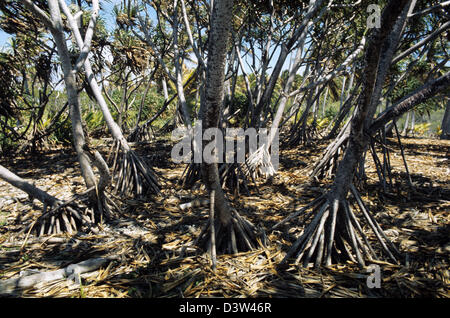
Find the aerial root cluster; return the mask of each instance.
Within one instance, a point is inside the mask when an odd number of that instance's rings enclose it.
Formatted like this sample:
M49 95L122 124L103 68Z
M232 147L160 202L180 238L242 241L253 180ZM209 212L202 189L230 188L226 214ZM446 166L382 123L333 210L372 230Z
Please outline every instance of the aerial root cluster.
M160 190L158 182L154 172L150 166L132 150L125 150L118 141L112 153L113 157L112 167L113 173L116 178L114 187L115 193L121 196L141 197L150 193L152 194L156 194L160 192Z
M231 191L238 195L239 195L242 188L249 196L250 192L248 186L248 179L246 174L244 170L239 163L219 163L218 168L219 176L222 188L227 188ZM201 181L202 177L201 164L197 163L191 163L187 165L187 166L183 174L181 181L182 184L185 189L191 189L197 181Z
M327 148L324 153L320 161L315 165L310 177L316 177L320 179L327 178L331 178L336 172L339 160L346 149L346 143L348 139L346 134L344 134L331 143Z
M91 211L86 206L83 210L79 206L71 205L54 206L49 212L44 207L44 212L32 225L25 229L26 232L31 230L38 236L56 234L67 232L67 233L72 234L80 229L83 224L94 222L90 221L95 217L90 213Z
M244 166L244 173L251 176L253 180L257 179L258 177L269 178L275 174L275 170L272 163L270 154L264 145L255 151L249 155Z
M202 179L201 174L201 164L197 163L189 163L183 173L182 177L181 182L184 188L189 189L193 187L196 182Z
M135 128L128 136L127 139L128 142L136 142L148 140L151 140L153 136L153 132L149 131L154 129L149 125L144 124L143 126L137 125Z
M64 233L73 234L78 231L85 229L91 229L94 225L110 219L116 214L119 208L114 202L106 193L98 194L96 204L92 206L89 205L90 198L87 194L92 191L88 191L65 202L59 201L49 208L44 204L42 215L37 218L35 222L25 228L25 232L34 232L36 236L56 234Z
M312 207L312 212L308 217L312 219L292 246L281 263L282 267L293 259L295 265L301 265L305 267L312 265L318 267L323 265L328 266L335 263L343 263L349 260L357 264L361 267L365 267L366 261L372 262L379 259L361 225L362 220L371 230L380 244L382 250L394 263L398 263L397 258L400 254L384 233L374 218L368 211L355 187L351 185L351 192L362 215L359 220L347 199L341 199L331 196L323 196L302 210L304 211Z
M265 243L259 239L260 235L255 225L240 215L236 210L232 209L231 212L231 219L228 225L223 225L219 217L213 218L213 226L210 218L202 230L196 241L196 245L204 250L210 252L212 248L219 254L235 254L255 249L259 246L258 241ZM212 238L211 233L215 233Z
M291 133L287 140L287 144L290 146L294 147L302 144L306 145L310 143L317 137L318 133L317 129L313 126L309 126L305 125L299 127L296 125L292 127L297 129L296 130L292 129L291 128Z
M238 162L236 157L230 162L226 162L218 163L219 176L222 188L227 188L239 196L241 190L243 190L250 196L250 192L248 186L250 180L254 183L257 178L268 178L275 175L275 170L271 160L271 156L265 146L263 146L251 153L249 153L245 162ZM191 162L186 168L183 174L182 181L183 188L189 189L193 187L196 182L201 180L202 178L201 164Z

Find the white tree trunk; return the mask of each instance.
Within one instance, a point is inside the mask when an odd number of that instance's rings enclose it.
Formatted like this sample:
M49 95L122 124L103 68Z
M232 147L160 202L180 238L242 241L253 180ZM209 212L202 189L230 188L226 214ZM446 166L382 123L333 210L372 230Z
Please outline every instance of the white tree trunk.
M219 122L223 107L225 68L228 39L231 25L230 21L232 13L233 4L233 0L221 0L214 3L211 25L209 36L208 57L206 75L205 97L201 102L205 104L202 108L204 112L201 117L204 121L202 129L218 127ZM217 163L203 163L203 168L204 180L208 189L215 192L215 205L222 224L228 225L231 220L231 215L230 208L222 189L219 176Z
M410 112L408 112L406 116L406 117L403 128L401 134L401 135L405 136L407 133L408 128L408 124L410 116Z
M450 97L447 102L447 103L441 126L442 133L440 137L442 139L450 139Z
M57 0L49 0L48 3L53 26L51 30L53 37L55 41L62 66L70 110L70 114L72 123L72 130L74 146L76 150L80 164L82 174L88 189L95 186L95 177L87 156L84 152L83 148L86 144L82 124L82 120L80 107L78 97L75 73L72 66L68 49L64 37L62 20Z
M27 193L30 197L35 198L47 205L52 206L58 202L57 199L46 192L29 183L25 180L10 171L1 165L0 166L0 178L17 188Z
M339 108L341 111L344 103L345 93L345 87L347 76L344 76L343 78L341 91L340 100L340 106Z

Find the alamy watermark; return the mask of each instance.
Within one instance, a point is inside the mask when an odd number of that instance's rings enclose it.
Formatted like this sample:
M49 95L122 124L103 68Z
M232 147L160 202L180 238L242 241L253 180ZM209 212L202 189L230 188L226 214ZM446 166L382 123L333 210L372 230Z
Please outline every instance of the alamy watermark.
M381 8L379 5L375 4L369 4L367 8L367 13L370 13L366 21L367 25L367 28L371 29L372 28L380 28L381 26Z
M227 128L223 130L215 128L202 129L202 121L198 120L193 128L189 129L185 127L176 128L172 133L172 140L178 141L173 147L171 153L172 160L176 163L225 163L244 163L246 160L246 153L250 156L257 151L265 149L270 158L273 169L277 171L279 163L279 134L278 129L270 128L262 128L257 131L255 128ZM203 141L209 141L206 145Z
M367 287L371 289L374 288L381 288L381 271L380 266L375 264L372 264L367 267L366 272L370 273L367 278L366 281Z

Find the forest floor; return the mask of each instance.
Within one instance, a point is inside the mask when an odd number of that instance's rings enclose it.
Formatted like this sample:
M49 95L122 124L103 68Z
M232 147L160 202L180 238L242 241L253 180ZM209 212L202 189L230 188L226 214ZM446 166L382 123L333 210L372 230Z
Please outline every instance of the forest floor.
M371 155L367 156L367 182L362 193L363 199L387 235L404 256L399 265L380 260L381 288L368 288L367 283L368 272L350 262L321 269L305 268L292 265L281 271L277 266L303 227L296 218L273 231L272 226L290 215L325 191L329 182L318 183L308 180L308 171L327 145L319 144L288 149L281 148L279 170L272 182L249 184L250 195L243 193L238 197L230 196L233 206L267 234L267 245L254 250L236 255L218 255L216 272L212 272L209 254L200 251L193 245L208 217L208 207L200 207L181 210L179 204L198 198L207 198L204 189L184 190L179 183L186 165L176 165L169 159L171 146L164 140L138 146L136 151L151 160L161 179L162 193L145 201L123 200L121 217L100 226L98 234L82 233L36 238L20 231L41 213L39 201L31 202L26 194L0 180L0 282L38 272L56 270L88 259L113 257L101 268L81 275L81 284L66 278L40 283L29 289L18 291L13 295L21 297L317 297L450 297L450 142L432 139L404 138L405 154L415 191L409 190L399 146L394 138L387 141L391 151L393 188L385 193L381 192ZM74 152L69 148L60 148L37 155L4 159L1 164L58 198L67 199L74 193L83 191L84 187ZM377 246L375 237L369 235L369 239Z

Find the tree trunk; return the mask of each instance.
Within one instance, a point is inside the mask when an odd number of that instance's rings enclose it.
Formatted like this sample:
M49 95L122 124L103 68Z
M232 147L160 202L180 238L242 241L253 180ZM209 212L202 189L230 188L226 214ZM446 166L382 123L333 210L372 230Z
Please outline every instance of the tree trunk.
M236 210L231 207L226 198L221 186L217 162L208 163L204 161L201 167L203 180L213 199L216 218L210 219L198 238L198 244L212 252L216 247L219 253L237 253L241 250L250 250L258 246L255 226L238 214ZM205 94L202 100L202 111L199 116L203 121L202 130L203 134L207 128L218 128L223 108L225 69L228 39L230 33L233 4L233 0L214 1L213 10L210 26L206 75ZM209 233L206 232L209 227Z
M125 69L124 74L120 74L124 76L124 78L122 78L123 83L122 84L122 89L123 89L121 101L119 106L119 110L117 119L117 123L119 127L119 128L124 129L123 124L124 117L126 112L128 100L127 96L128 94L128 79L131 72L132 71L127 71L127 67L125 67Z
M35 198L47 205L51 206L55 205L58 201L57 199L46 192L29 183L25 180L21 178L4 167L0 164L0 179L4 180L15 187L27 193L30 197Z
M406 136L407 133L409 120L410 116L410 112L408 112L405 120L401 134L402 136Z
M308 9L301 24L295 31L290 39L285 43L281 45L280 53L271 75L268 83L265 89L261 99L257 105L256 104L255 110L252 116L251 126L255 128L260 128L260 118L263 108L269 104L275 88L277 82L282 70L282 68L286 59L294 45L298 40L308 26L311 18L316 14L324 0L310 0L309 3Z
M175 71L176 72L175 79L176 77L175 84L176 88L180 105L181 112L183 119L184 123L189 130L192 126L191 118L187 103L184 92L183 83L182 73L183 59L180 53L178 42L179 23L178 22L178 1L176 0L174 2L174 14L172 18L173 20L172 26L173 32L174 61Z
M355 72L356 72L355 68L353 65L351 72L350 83L349 81L348 87L346 93L345 99L343 100L347 100L349 97L350 96L354 81L355 76Z
M398 43L407 13L406 4L411 0L405 0L395 1L391 0L386 6L383 13L381 28L376 30L374 34L371 38L367 48L365 57L366 65L364 72L362 92L358 104L358 108L352 121L348 147L340 164L338 169L332 191L336 193L340 198L344 198L348 192L358 162L363 153L366 149L368 141L364 134L364 130L369 128L372 119L378 105L382 87L393 55Z
M329 87L327 86L325 90L323 102L322 107L322 117L325 117L325 112L327 103L328 93Z
M167 86L167 82L164 76L163 78L162 76L161 81L163 92L164 99L166 102L169 98Z
M232 14L233 0L224 0L215 2L213 12L209 37L208 54L206 77L206 82L205 99L201 102L205 103L203 108L204 114L200 114L203 121L203 131L209 128L217 128L219 123L220 115L222 113L224 92L225 66L229 33L231 24L230 18ZM231 217L229 204L226 199L220 183L217 163L203 163L202 167L204 178L207 188L215 193L215 205L220 219L224 226L229 224Z
M314 207L315 216L288 252L282 264L295 254L297 254L296 263L302 260L304 266L308 266L310 259L315 256L315 265L319 266L323 263L330 266L333 261L347 258L358 263L362 268L365 264L362 254L370 258L377 258L347 200L347 195L350 190L357 201L362 213L388 255L395 261L397 261L385 243L386 238L373 217L369 214L356 189L353 185L353 180L356 169L366 149L369 140L364 132L368 127L377 106L379 98L378 88L382 86L386 69L390 64L392 56L389 51L393 42L392 38L399 35L392 31L399 17L409 0L390 0L383 11L381 18L381 27L372 31L364 58L365 62L361 95L358 100L357 109L352 119L349 138L344 155L338 166L335 178L330 190L322 200L321 206Z
M76 77L73 71L69 53L65 41L63 34L63 26L57 0L49 0L48 4L53 25L52 34L55 41L60 58L64 75L64 80L66 88L72 124L72 130L74 146L77 153L81 169L82 175L85 181L87 189L96 185L94 174L88 158L83 149L86 144L85 138L83 130L81 112L79 103L76 82Z
M345 89L345 85L347 77L348 76L344 76L342 81L342 85L340 99L340 105L339 109L342 110L344 102L345 92L346 92Z
M450 98L447 102L447 103L444 115L442 122L441 127L442 132L440 138L443 139L450 139Z

